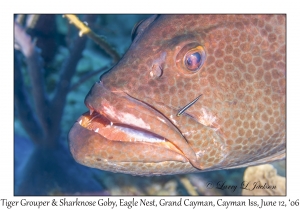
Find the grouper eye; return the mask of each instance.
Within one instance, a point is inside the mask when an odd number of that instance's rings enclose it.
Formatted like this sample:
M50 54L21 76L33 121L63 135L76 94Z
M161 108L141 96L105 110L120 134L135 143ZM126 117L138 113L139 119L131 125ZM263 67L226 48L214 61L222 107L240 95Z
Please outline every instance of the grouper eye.
M179 52L176 57L176 65L185 73L194 73L198 71L203 65L206 59L206 53L203 47L197 43L190 43L182 48Z
M205 52L202 46L199 46L195 48L188 51L185 56L184 60L186 68L191 71L194 72L198 70L203 65L205 58Z

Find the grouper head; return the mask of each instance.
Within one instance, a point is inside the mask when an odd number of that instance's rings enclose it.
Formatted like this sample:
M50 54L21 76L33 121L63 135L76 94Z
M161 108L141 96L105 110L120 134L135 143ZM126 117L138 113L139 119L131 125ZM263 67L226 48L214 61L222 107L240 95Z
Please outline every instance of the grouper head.
M120 61L93 86L84 101L89 111L82 115L73 126L69 134L69 144L71 152L76 161L87 166L115 172L143 175L173 174L241 167L274 161L285 157L286 109L286 56L285 15L155 15L139 24L133 31L133 41L129 49Z

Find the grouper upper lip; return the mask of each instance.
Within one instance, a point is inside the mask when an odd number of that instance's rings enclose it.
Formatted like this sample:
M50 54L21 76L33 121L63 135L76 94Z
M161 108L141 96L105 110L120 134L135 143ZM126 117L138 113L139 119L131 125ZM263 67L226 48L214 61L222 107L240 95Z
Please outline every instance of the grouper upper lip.
M92 158L105 159L112 161L132 162L136 161L155 162L171 160L176 161L185 162L189 161L193 165L198 168L196 154L176 127L162 114L153 108L121 91L113 91L106 89L101 81L96 83L90 91L85 100L85 104L90 110L91 115L88 113L83 114L73 126L69 134L69 138L71 151L76 160L82 159L83 156ZM118 136L123 136L127 133L134 133L135 137L140 138L135 141L130 141L130 136L125 139L118 139ZM134 154L142 152L145 153L144 158L139 157L135 159L136 155L130 155L129 152ZM117 153L122 153L126 154L119 157L109 154L114 154L113 150L118 150Z

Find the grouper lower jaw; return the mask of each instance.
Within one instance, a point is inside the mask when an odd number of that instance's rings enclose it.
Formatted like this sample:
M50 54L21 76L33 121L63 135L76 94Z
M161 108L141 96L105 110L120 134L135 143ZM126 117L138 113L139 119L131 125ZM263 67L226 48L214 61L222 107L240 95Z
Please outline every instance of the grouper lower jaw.
M137 142L111 140L107 139L100 134L92 130L87 129L82 126L77 121L73 126L69 134L69 144L71 152L77 162L81 163L85 165L98 165L100 166L104 163L108 162L149 162L153 163L157 162L170 161L187 162L187 159L180 153L171 148L163 143L155 143L141 142L135 141Z
M71 153L77 162L86 166L103 170L139 175L156 175L171 174L191 172L198 170L191 166L186 158L178 153L164 147L154 144L150 144L142 142L132 142L114 141L108 140L93 131L83 128L77 121L73 126L69 134L69 145Z

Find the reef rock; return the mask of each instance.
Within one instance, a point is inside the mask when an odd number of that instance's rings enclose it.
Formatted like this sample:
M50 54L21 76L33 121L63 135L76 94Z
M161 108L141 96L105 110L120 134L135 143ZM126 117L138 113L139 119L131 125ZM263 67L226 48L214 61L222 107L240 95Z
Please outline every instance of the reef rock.
M265 164L263 165L256 166L252 167L248 167L245 171L244 176L244 188L242 191L242 195L286 195L286 178L281 176L277 176L277 170L270 164Z

